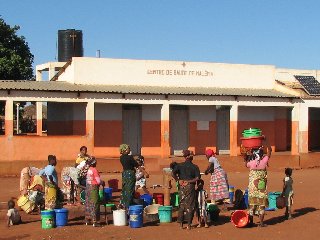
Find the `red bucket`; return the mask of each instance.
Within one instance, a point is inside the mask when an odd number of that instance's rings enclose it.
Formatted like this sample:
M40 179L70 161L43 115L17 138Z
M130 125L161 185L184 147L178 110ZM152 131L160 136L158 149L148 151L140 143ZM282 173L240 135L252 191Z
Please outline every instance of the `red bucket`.
M118 189L118 184L119 180L117 179L110 179L109 181L108 179L108 184L111 189L112 187L112 191L114 192L116 192L120 189Z
M156 204L164 205L164 194L162 193L155 193L154 192L153 197L155 200Z
M258 148L262 146L262 142L264 138L264 136L259 136L257 137L253 137L243 138L245 137L240 138L242 142L242 146L248 148Z
M237 227L241 228L247 226L247 225L249 222L249 216L246 211L242 210L236 210L236 211L232 213L231 218L232 223Z

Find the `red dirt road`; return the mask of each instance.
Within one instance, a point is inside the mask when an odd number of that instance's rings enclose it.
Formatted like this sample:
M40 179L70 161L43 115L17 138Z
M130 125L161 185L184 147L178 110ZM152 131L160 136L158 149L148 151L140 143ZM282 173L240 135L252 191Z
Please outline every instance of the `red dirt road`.
M41 229L40 215L28 215L21 211L21 213L24 223L19 225L8 228L5 225L6 203L11 196L18 196L19 178L0 178L1 187L0 198L0 239L35 239L39 240L86 239L213 239L217 240L224 239L228 240L233 239L239 240L270 239L285 239L296 240L307 239L305 240L319 239L320 231L320 189L317 185L319 181L320 172L320 168L297 170L293 171L294 189L295 194L294 201L294 219L284 221L283 216L284 210L279 210L272 212L267 212L265 219L265 223L269 225L265 228L256 227L238 229L230 221L230 212L221 213L219 221L215 222L207 229L203 228L199 229L195 228L189 231L185 229L181 230L175 222L168 224L153 225L145 224L143 228L133 229L128 226L122 227L116 227L111 224L100 228L95 228L83 225L83 219L81 209L74 207L70 208L69 222L68 226L47 230ZM237 188L246 189L248 172L228 172L229 182ZM269 172L268 179L268 191L281 191L282 183L283 173L278 171ZM157 183L162 183L162 175L152 175L148 181L148 186ZM109 175L104 177L105 180L115 177ZM208 184L208 176L204 176L204 180ZM154 191L161 191L161 188ZM255 221L259 221L256 216ZM117 178L121 177L118 173Z

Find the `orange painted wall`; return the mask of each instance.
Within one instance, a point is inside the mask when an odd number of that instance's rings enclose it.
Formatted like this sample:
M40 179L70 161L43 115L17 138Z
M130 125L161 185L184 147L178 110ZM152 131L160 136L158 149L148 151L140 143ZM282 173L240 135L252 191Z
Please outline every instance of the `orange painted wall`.
M208 131L204 130L197 130L197 121L190 121L189 124L189 144L191 148L194 148L195 154L204 154L205 151L207 147L216 147L216 122L214 121L210 121L209 124L209 129Z
M0 144L2 147L2 153L0 156L0 161L41 161L46 160L48 155L52 154L56 155L58 159L65 160L70 160L75 159L78 153L80 146L84 145L88 145L87 138L80 136L10 136L0 136ZM90 153L93 149L89 149Z
M291 154L294 155L299 155L298 133L299 133L299 122L297 121L292 121L292 129L291 146Z
M122 145L122 121L114 120L95 120L94 125L95 123L94 140L94 144L95 148L100 147L117 147L117 149L121 143ZM106 151L105 156L107 153Z
M142 121L142 145L144 148L147 147L160 147L161 145L161 121Z

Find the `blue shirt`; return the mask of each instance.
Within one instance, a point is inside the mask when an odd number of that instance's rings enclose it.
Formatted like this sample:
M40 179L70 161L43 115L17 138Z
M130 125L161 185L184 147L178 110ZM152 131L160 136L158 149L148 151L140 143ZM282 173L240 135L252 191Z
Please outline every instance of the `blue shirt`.
M44 169L40 170L39 175L46 175L47 178L49 182L50 180L49 176L51 175L53 179L53 180L56 184L57 186L58 184L58 180L57 173L54 166L50 165L47 165Z

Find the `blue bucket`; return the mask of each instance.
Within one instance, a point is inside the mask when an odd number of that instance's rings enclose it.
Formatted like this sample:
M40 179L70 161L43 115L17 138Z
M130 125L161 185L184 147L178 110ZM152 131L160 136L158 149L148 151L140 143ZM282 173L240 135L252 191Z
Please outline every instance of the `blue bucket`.
M144 205L147 206L152 204L153 199L151 195L147 194L144 194L140 196L141 197L139 198L144 200Z
M54 209L56 217L56 219L55 223L57 227L64 226L66 226L68 221L68 210L64 208L60 209Z
M158 210L159 218L160 219L160 223L171 223L172 221L172 208L174 207L170 206L160 206Z
M245 204L248 209L249 204L248 191L248 189L246 189L243 197L244 197Z
M268 194L269 208L271 209L275 208L273 209L277 209L276 204L276 198L280 196L282 192L269 192Z
M105 187L104 189L104 193L106 200L107 201L111 199L112 197L112 188L109 188Z
M131 228L139 228L143 226L143 205L133 205L129 207L129 224Z

